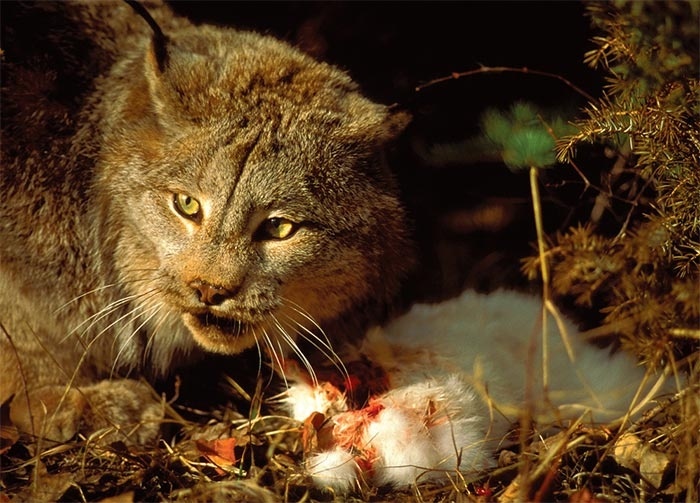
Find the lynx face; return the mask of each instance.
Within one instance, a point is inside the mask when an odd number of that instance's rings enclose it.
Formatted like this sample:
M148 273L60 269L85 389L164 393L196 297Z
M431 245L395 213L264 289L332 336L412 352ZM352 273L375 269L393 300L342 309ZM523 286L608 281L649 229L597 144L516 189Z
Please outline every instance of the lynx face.
M0 190L5 198L0 228L0 402L11 400L11 420L26 433L46 432L47 438L66 441L80 430L87 434L114 425L151 425L133 438L139 443L154 439L163 408L144 385L128 377L161 378L204 356L200 349L233 355L256 345L279 371L282 353L295 352L310 372L323 355L333 358L332 341L362 337L366 325L380 321L410 260L405 218L393 179L383 165L381 152L403 127L406 118L366 99L345 74L269 37L222 28L194 26L157 0L146 4L163 33L145 23L125 2L28 2L2 6L9 31L3 39L3 133ZM126 438L133 428L124 426L117 434ZM29 34L23 26L43 27Z
M173 344L163 327L179 319L199 345L208 350L233 354L258 344L277 354L282 339L293 347L296 335L321 343L322 328L346 317L376 316L372 310L393 295L397 282L408 264L405 221L393 182L382 164L378 150L397 133L405 121L362 97L347 76L329 66L317 63L271 38L201 27L196 38L186 31L171 40L166 65L157 64L150 48L116 72L139 72L143 77L104 101L112 110L104 126L106 147L99 162L98 192L105 195L100 208L107 229L122 229L117 235L108 231L105 245L113 251L117 279L134 299L134 312L152 332L151 344Z

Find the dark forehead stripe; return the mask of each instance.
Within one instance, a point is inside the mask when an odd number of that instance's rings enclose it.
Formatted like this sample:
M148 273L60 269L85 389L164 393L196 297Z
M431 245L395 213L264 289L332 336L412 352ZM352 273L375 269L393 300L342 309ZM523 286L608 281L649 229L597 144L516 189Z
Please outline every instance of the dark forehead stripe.
M244 141L237 145L238 154L240 158L236 163L237 165L235 169L238 173L231 185L228 189L228 193L226 197L226 207L230 206L233 202L237 187L241 177L241 173L245 170L247 164L253 153L258 146L263 133L262 128L261 128L256 131L251 131L254 135L249 140Z

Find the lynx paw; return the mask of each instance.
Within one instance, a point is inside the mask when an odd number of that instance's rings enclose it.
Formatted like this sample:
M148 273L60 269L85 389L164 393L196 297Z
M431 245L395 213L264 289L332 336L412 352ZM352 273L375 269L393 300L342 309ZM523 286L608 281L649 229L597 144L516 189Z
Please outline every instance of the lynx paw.
M10 412L11 421L22 431L53 441L62 442L68 441L79 432L92 437L93 440L107 443L120 440L130 444L143 444L153 441L157 437L163 413L162 407L152 396L150 388L145 384L132 380L103 381L89 386L78 388L68 388L58 385L47 386L33 390L26 394L17 395L11 403Z
M123 441L129 444L148 444L157 438L164 413L162 404L154 399L152 390L148 385L134 380L124 379L125 380L103 381L81 389L90 406L85 410L84 423L89 426L88 431L95 433L94 438L104 442Z
M13 400L10 407L10 418L13 424L21 431L56 442L64 442L70 439L78 433L81 419L87 403L84 397L78 390L55 385L42 387L17 396Z

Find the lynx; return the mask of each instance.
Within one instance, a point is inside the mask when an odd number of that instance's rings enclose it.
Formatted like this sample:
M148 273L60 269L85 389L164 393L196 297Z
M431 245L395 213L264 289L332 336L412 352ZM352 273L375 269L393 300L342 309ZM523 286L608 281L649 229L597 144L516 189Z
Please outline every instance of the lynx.
M255 346L274 363L303 340L330 351L327 334L338 340L354 338L383 317L411 260L406 221L393 178L383 160L383 149L405 127L407 116L367 100L344 72L314 60L281 41L254 33L188 23L157 1L144 4L162 31L155 32L124 2L4 4L3 127L1 189L5 203L0 226L0 355L0 403L12 398L12 420L23 429L54 440L70 439L80 427L119 425L140 442L154 437L160 412L147 387L128 376L162 376L208 352L234 355Z

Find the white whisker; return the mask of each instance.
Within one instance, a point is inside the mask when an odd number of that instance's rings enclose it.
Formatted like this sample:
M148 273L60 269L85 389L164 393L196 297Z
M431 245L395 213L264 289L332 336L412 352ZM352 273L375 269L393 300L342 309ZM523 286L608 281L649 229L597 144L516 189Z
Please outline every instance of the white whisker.
M260 378L262 374L263 362L263 351L257 334L254 327L252 328L253 334L253 339L254 339L258 355L258 370L257 374ZM239 335L241 329L239 324L239 330L238 328Z
M166 310L162 315L156 322L153 327L152 331L149 332L147 341L143 356L143 362L145 365L147 357L153 350L153 346L156 336L165 322L167 321L168 317L168 313ZM150 321L151 318L157 314L160 313L163 306L162 304L158 304L158 309L146 322Z
M332 351L332 345L330 339L322 328L304 308L297 303L291 300L286 298L282 298L283 302L293 310L300 315L310 322L313 326L323 338L323 340L317 335L313 334L314 337L317 338L320 344ZM304 327L307 331L306 327Z
M79 301L79 300L88 296L107 289L116 287L120 285L120 283L112 283L110 284L101 286L88 291L81 294L75 297L57 308L54 312L55 315L72 304Z
M126 304L135 298L136 295L118 299L112 302L84 320L70 331L60 342L63 342L76 333L86 324L88 324L80 333L79 337L81 338L93 327L100 321L115 311L119 309L122 305Z
M280 345L279 348L279 355L271 339L266 330L262 327L263 336L263 340L268 348L273 362L274 367L275 363L280 370L281 376L284 382L285 387L290 387L289 386L284 370L284 366L280 356L284 354L284 353Z
M313 384L317 386L318 382L316 374L311 363L296 343L293 338L282 326L273 313L271 317L279 333L297 356L308 372Z
M319 351L322 355L328 359L341 374L344 378L349 378L349 374L342 360L333 347L327 335L314 319L308 314L296 303L288 299L283 299L287 304L291 304L289 307L309 321L317 328L322 337L318 335L303 324L288 315L285 315L289 321L294 323L298 328L295 332Z
M91 346L106 333L115 326L124 320L128 318L134 319L138 315L134 315L140 310L147 309L143 306L136 306L136 307L127 312L112 322L101 330L93 337L85 348L85 355ZM116 309L113 309L109 312L112 312ZM151 293L156 290L154 290L149 293ZM89 325L93 327L93 324Z
M82 327L87 323L90 322L80 333L79 338L82 344L82 337L93 327L100 321L104 319L126 304L140 298L147 298L157 290L155 288L145 292L128 296L115 300L94 314L87 318L82 322L71 330L61 341L63 342L73 335Z
M155 316L160 312L162 305L157 303L156 305L146 308L141 313L136 313L136 308L130 312L134 315L130 320L134 320L140 317L146 315L146 318L136 327L132 331L126 338L125 340L121 341L120 347L115 357L110 373L110 377L112 377L116 371L117 365L123 353L127 348L129 344L145 325ZM149 336L149 341L146 346L148 349L152 336ZM148 352L145 350L144 355ZM115 337L115 342L118 340Z
M84 344L84 350L75 366L71 375L67 383L67 387L73 387L75 381L80 372L82 366L89 354L91 348L110 327L117 323L123 318L131 314L131 311L101 331L86 344ZM65 397L64 395L55 410L54 416L59 409Z
M144 277L116 282L94 288L77 296L60 306L54 311L54 314L58 313L72 304L90 295L112 288L123 286L129 284L145 281L151 281L155 278L149 277ZM140 272L152 272L158 269L134 269L129 271L129 273Z
M296 320L287 316L287 317L290 322L295 324L298 328L296 332L299 336L310 344L322 354L341 374L345 378L350 377L342 359L334 349L318 338L318 336Z

